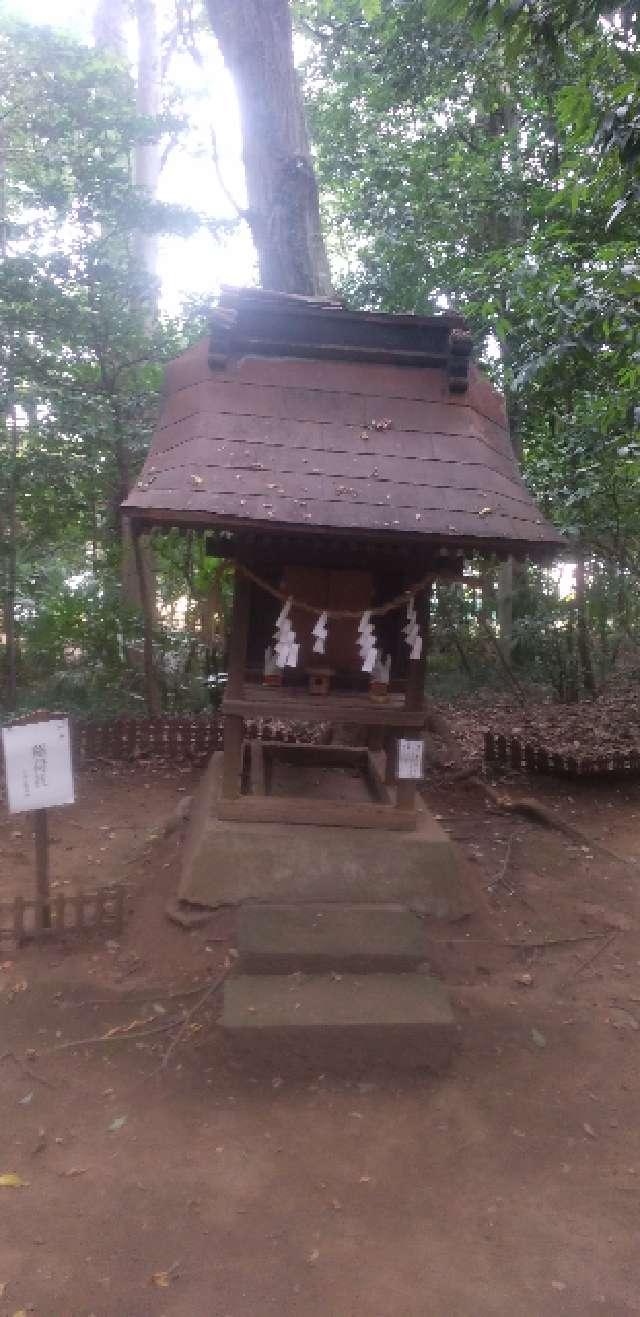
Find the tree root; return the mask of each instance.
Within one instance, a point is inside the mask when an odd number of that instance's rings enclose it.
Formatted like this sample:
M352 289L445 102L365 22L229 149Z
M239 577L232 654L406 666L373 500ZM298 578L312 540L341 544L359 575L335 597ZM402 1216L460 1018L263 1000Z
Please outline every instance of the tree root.
M568 838L610 860L635 870L636 862L618 854L589 836L574 825L567 823L558 817L554 812L532 797L513 798L500 792L477 776L469 776L468 783L479 788L497 810L503 813L520 815L550 830L556 831Z

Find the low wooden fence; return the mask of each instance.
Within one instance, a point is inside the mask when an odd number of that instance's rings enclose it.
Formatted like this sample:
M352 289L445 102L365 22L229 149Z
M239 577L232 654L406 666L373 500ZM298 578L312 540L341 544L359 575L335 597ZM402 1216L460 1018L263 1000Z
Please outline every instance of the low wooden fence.
M70 719L70 731L74 767L101 760L107 762L133 762L157 757L168 762L186 762L200 763L223 746L223 717L217 716L167 716L156 718L120 718L106 721ZM251 719L245 726L246 738L283 742L323 742L327 735L327 725L322 723L287 723L270 719ZM4 797L4 763L0 750L0 802Z
M13 900L0 902L0 938L12 938L19 945L25 941L87 933L115 937L122 932L124 924L125 890L121 884L111 887L103 887L94 892L80 892L74 895L60 894L53 896L48 906L38 898L33 899L16 896Z
M152 719L146 718L121 718L104 722L89 720L70 720L74 764L79 765L84 762L98 759L128 761L150 757L159 757L172 761L203 759L222 746L222 721L220 717L169 716Z
M72 720L70 724L74 764L79 765L93 760L126 761L156 757L173 762L188 760L199 761L210 756L213 751L221 749L223 742L223 718L219 716L167 716L154 719L121 718L109 721ZM250 739L283 742L320 742L326 739L326 723L288 723L267 718L248 720L244 734Z
M521 771L563 776L571 778L590 779L601 777L614 778L640 777L640 752L635 751L608 753L597 756L574 757L533 745L516 737L508 737L488 731L484 738L484 748L485 758L489 763L502 764Z

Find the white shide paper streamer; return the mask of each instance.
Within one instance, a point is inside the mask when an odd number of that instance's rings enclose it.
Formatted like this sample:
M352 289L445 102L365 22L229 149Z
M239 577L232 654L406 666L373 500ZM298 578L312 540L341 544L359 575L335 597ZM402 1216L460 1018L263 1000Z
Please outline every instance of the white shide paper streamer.
M362 668L364 672L371 673L378 658L377 643L371 620L371 610L366 610L362 616L358 628L358 645L362 662Z
M323 611L313 629L312 634L314 638L313 652L322 656L325 652L328 624L327 612Z
M284 605L277 619L274 636L275 660L279 669L288 666L293 667L297 666L300 647L289 618L290 611L294 600L290 597Z
M415 599L412 594L407 603L407 621L403 631L403 635L410 650L410 660L418 660L421 656L423 642L415 608Z

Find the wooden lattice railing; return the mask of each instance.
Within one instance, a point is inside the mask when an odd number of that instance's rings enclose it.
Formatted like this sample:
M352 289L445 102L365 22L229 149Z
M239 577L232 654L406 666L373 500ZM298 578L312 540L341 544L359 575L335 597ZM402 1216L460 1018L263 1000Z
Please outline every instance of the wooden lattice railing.
M0 901L0 939L11 938L19 945L25 940L69 936L75 934L89 933L104 936L119 936L123 930L125 907L125 888L121 885L100 888L96 891L54 895L48 905L39 898L25 898L19 895L10 900Z
M160 757L173 761L188 759L200 760L222 746L222 721L220 717L167 716L153 719L123 718L102 722L90 720L71 720L71 733L74 762L77 766L84 762L99 759L131 761L147 757Z
M76 765L98 759L130 761L150 757L157 757L172 761L190 760L199 761L223 746L223 717L219 716L169 716L153 719L132 719L122 718L106 722L71 720L73 757ZM320 741L324 739L325 725L321 723L305 724L276 723L268 719L252 719L246 723L245 734L248 738L272 741Z
M636 751L606 753L598 756L574 757L525 742L518 738L501 735L488 731L484 738L484 751L487 762L507 765L517 770L577 778L612 777L631 777L640 775L640 753Z

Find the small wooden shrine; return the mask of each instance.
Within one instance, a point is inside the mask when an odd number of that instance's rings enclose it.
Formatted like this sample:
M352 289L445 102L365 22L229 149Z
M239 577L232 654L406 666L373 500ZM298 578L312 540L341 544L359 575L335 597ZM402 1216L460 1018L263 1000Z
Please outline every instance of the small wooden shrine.
M430 588L433 580L461 580L465 555L478 550L487 554L544 557L556 550L560 538L542 518L523 482L511 447L502 398L471 362L471 337L458 316L423 317L351 312L338 303L249 290L225 290L212 319L211 335L168 365L162 413L143 472L124 506L136 533L160 525L207 528L213 553L232 558L236 566L222 765L215 767L186 863L206 865L218 824L242 825L242 837L257 837L263 866L275 868L290 824L306 825L312 847L319 828L410 833L424 825L424 812L415 809L420 756L412 753L424 730L423 700ZM309 794L273 792L274 774L283 758L300 769L345 765L361 774L365 799L325 799ZM325 726L323 744L268 742L245 738L246 721L265 718ZM232 834L225 828L226 855ZM203 882L192 899L202 900Z

